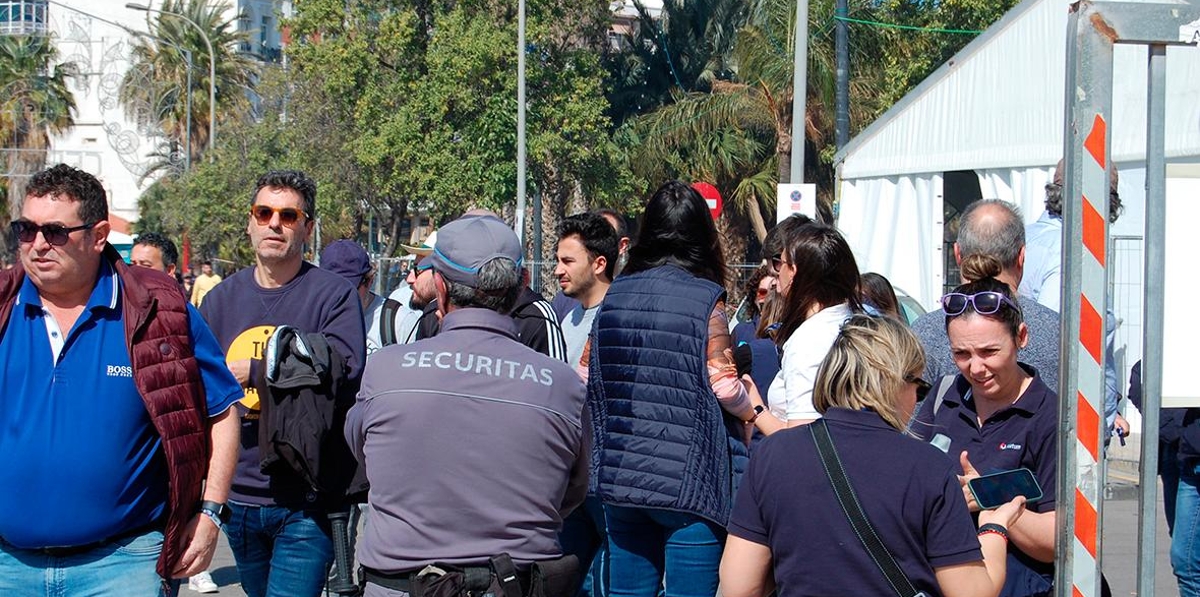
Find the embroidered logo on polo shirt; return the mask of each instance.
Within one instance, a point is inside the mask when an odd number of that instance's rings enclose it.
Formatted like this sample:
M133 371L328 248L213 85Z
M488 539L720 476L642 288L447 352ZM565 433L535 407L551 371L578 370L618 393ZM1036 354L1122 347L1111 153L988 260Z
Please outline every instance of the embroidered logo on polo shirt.
M109 377L123 377L130 378L133 376L132 371L132 367L130 366L106 365L106 375Z
M998 446L1000 450L1021 450L1023 445L1015 443L1002 443Z

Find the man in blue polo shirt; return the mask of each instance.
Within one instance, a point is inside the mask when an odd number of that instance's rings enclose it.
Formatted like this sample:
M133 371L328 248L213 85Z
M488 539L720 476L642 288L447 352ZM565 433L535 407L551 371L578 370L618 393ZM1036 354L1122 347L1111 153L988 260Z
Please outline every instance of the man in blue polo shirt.
M186 301L177 282L159 271L127 267L106 240L109 228L105 191L97 179L85 172L61 164L32 176L19 218L10 225L19 246L20 265L0 275L0 387L5 388L0 416L0 569L0 594L8 596L67 594L110 595L173 595L180 579L205 569L210 563L226 510L224 503L237 453L238 420L229 408L240 395L236 381L227 371L213 335Z

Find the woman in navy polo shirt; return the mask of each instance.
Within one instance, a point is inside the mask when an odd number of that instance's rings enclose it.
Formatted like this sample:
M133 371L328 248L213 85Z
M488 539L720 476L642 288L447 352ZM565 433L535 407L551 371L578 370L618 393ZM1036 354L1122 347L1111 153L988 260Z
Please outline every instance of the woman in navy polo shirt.
M919 387L929 387L918 378L925 365L920 341L903 324L890 318L856 315L842 326L817 374L813 395L815 407L823 414L840 459L865 514L881 540L915 588L930 595L960 597L996 595L1005 579L1005 530L1021 517L1023 497L980 515L980 523L998 525L977 533L962 497L955 461L938 450L901 433L914 408ZM753 457L736 499L720 573L724 597L762 597L777 588L780 596L871 595L885 597L896 594L855 533L827 477L808 427L784 430L767 439Z
M1057 394L1042 381L1035 369L1017 361L1018 352L1027 342L1029 333L1011 288L994 277L1001 272L1001 264L992 257L976 255L965 258L961 264L963 278L977 281L960 286L942 298L952 355L960 373L944 397L925 401L911 429L926 440L939 435L949 439L949 454L961 461L964 500L972 512L980 511L964 482L975 476L1026 467L1034 473L1044 497L1025 506L1028 510L1010 530L1008 578L1001 596L1020 597L1051 595L1054 572L1055 504L1057 473Z

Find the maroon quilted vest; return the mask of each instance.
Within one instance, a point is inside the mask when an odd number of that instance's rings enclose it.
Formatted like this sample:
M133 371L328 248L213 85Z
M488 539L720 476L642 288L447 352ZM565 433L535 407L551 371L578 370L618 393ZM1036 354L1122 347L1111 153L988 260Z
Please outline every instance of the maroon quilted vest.
M164 546L157 563L157 573L165 579L180 560L186 545L180 546L180 541L186 526L197 515L210 452L209 431L202 383L190 341L186 301L178 284L168 276L152 269L127 266L112 246L107 245L104 256L113 266L122 282L121 293L123 316L135 382L154 426L161 438L169 475L169 488ZM5 328L24 276L24 270L19 266L0 273L0 333Z

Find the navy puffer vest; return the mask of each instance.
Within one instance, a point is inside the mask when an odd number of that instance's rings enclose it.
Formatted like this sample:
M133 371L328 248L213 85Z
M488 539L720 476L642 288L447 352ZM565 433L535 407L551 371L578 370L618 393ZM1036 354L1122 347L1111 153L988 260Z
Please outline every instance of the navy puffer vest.
M593 330L588 398L593 420L592 486L605 504L675 510L694 514L723 525L727 523L736 483L747 462L748 452L741 438L742 423L722 410L709 383L706 365L709 315L725 292L717 284L695 277L677 266L665 266L617 278L606 295Z

